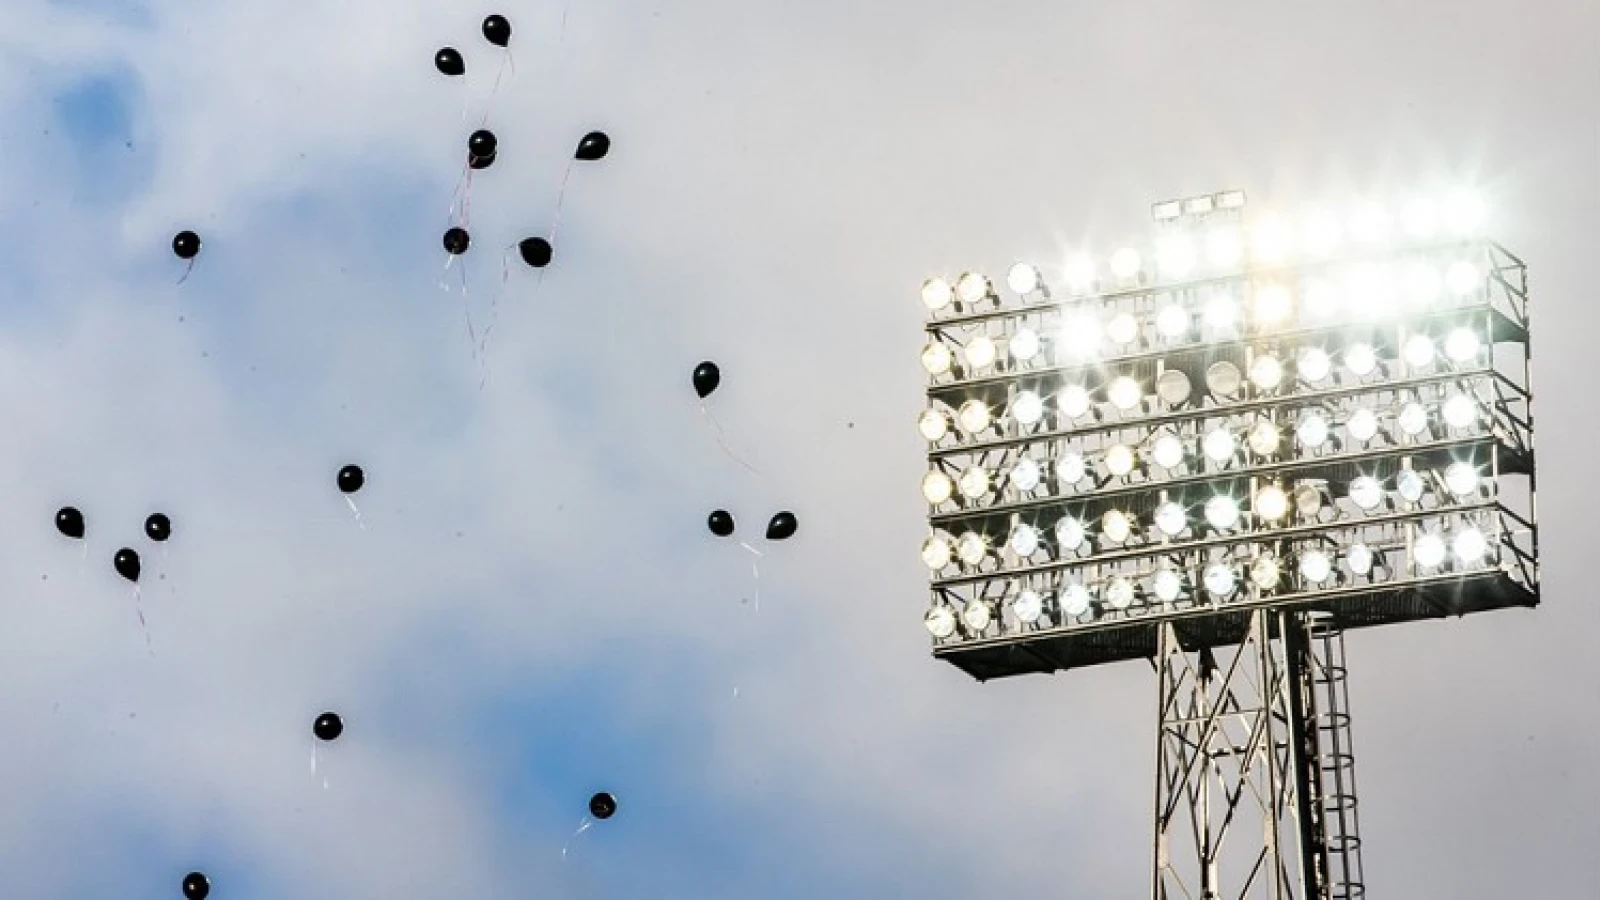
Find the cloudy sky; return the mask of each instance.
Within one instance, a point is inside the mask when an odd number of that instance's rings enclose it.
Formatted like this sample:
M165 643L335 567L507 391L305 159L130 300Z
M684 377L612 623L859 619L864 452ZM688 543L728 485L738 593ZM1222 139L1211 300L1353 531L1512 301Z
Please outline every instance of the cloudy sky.
M1595 419L1590 281L1600 229L1600 10L1589 0L1525 4L1192 2L879 4L510 0L498 6L369 0L290 4L9 0L0 22L0 493L0 894L17 898L175 898L184 872L206 870L220 898L712 898L1138 896L1147 890L1155 684L1144 664L980 684L928 656L922 538L918 284L925 276L1143 239L1151 200L1234 187L1282 208L1465 182L1484 189L1497 238L1529 261L1535 290L1545 606L1354 635L1349 640L1366 870L1373 897L1592 898L1600 878L1600 692L1591 676L1600 618L1584 574ZM502 150L471 184L472 251L447 273L440 244L467 134L486 114ZM540 281L504 249L549 229L573 144L593 127L614 137L611 157L570 171L554 262ZM725 373L712 405L735 463L700 414L687 377L707 357ZM110 557L123 545L140 548L149 643ZM311 768L311 720L338 709L348 730ZM367 468L359 528L332 477L348 461ZM761 559L703 530L714 507L729 508ZM478 31L491 11L513 21L512 69ZM595 790L619 796L618 816L573 837ZM88 517L86 553L50 526L65 502ZM188 280L169 242L184 227L206 240ZM787 507L802 525L787 544L760 540L766 518ZM430 58L445 43L464 51L466 79L441 78ZM143 540L143 517L160 509L175 521L165 549ZM495 323L480 368L463 319Z

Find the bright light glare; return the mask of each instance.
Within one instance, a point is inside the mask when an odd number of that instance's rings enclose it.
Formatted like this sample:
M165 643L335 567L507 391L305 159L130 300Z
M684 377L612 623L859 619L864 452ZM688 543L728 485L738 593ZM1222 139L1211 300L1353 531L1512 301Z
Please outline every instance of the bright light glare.
M1178 573L1171 569L1164 568L1157 571L1153 579L1153 592L1160 602L1171 603L1177 600L1181 592L1182 586L1182 580Z
M982 563L988 552L988 541L981 535L972 531L967 531L959 539L957 545L957 553L961 562L968 567L976 567Z
M1081 294L1087 293L1092 287L1095 278L1096 268L1093 258L1085 254L1076 254L1066 260L1064 271L1064 278L1067 285L1074 293Z
M948 347L941 342L934 341L925 345L921 354L921 363L929 375L938 376L949 372L953 363L953 355Z
M948 476L938 470L932 470L926 474L922 482L922 492L925 499L930 505L936 506L944 503L950 499L954 491L954 485Z
M1083 545L1087 537L1084 523L1077 519L1070 517L1065 517L1058 522L1055 528L1055 536L1058 547L1063 550L1076 550Z
M1413 368L1420 369L1431 365L1435 357L1435 346L1431 338L1424 334L1415 334L1407 339L1403 348L1403 356L1408 365Z
M1381 204L1367 203L1357 208L1350 218L1350 233L1355 240L1365 243L1377 243L1387 240L1391 235L1393 223L1389 213Z
M942 535L934 535L925 540L921 549L921 557L926 566L932 571L936 572L945 568L951 563L953 556L953 551L949 540Z
M986 630L992 621L993 617L991 607L987 601L968 601L962 611L962 619L969 631L976 633L980 633Z
M1142 389L1136 380L1129 376L1119 376L1112 381L1108 387L1107 392L1108 398L1113 405L1120 410L1127 411L1136 408L1142 400L1143 396Z
M1206 456L1216 463L1224 463L1230 460L1237 450L1237 442L1233 434L1226 426L1222 425L1215 428L1206 434L1203 440L1203 450Z
M991 286L987 277L977 272L969 272L962 275L956 285L956 295L963 303L974 304L982 300L990 294Z
M1371 573L1375 560L1374 553L1367 545L1358 543L1350 547L1346 553L1346 563L1354 574L1363 576Z
M1021 361L1031 361L1038 357L1041 351L1041 343L1038 333L1033 329L1024 327L1016 331L1009 340L1008 349L1012 358Z
M1442 410L1445 421L1452 428L1460 430L1471 428L1476 423L1478 416L1477 404L1470 396L1462 393L1456 393L1446 400Z
M1255 386L1264 391L1269 391L1279 387L1283 377L1283 366L1276 356L1267 354L1254 358L1250 368L1250 379Z
M1324 257L1332 253L1338 246L1342 237L1340 225L1337 217L1327 211L1320 211L1309 215L1302 226L1301 241L1303 251L1313 256Z
M1327 378L1331 371L1331 362L1327 353L1319 347L1310 347L1301 349L1296 368L1300 378L1309 383L1319 382Z
M994 364L998 355L998 349L993 339L985 335L979 335L968 342L964 347L965 357L969 367L975 370L988 368Z
M1479 486L1479 475L1475 466L1466 462L1457 462L1450 465L1446 470L1444 478L1447 488L1458 497L1465 497L1475 494Z
M1087 389L1079 384L1067 384L1062 390L1057 399L1058 407L1063 414L1070 418L1075 419L1081 417L1087 413L1091 404L1091 398Z
M1208 232L1205 242L1207 263L1214 268L1228 270L1237 267L1241 259L1243 250L1241 237L1237 229L1229 227L1220 227Z
M1280 285L1273 284L1261 288L1254 293L1254 312L1257 325L1273 326L1281 323L1287 319L1292 311L1292 298L1288 290Z
M1217 530L1228 530L1235 526L1239 519L1239 510L1237 502L1225 495L1218 495L1213 497L1207 502L1204 512L1207 523Z
M1447 271L1445 278L1447 286L1452 293L1458 296L1465 296L1475 291L1481 285L1481 277L1476 266L1466 261L1459 261L1452 264Z
M1283 262L1287 259L1291 245L1291 236L1287 225L1275 217L1269 216L1259 220L1253 232L1251 249L1252 257L1258 262L1269 265L1275 265Z
M1413 549L1414 559L1418 566L1424 568L1436 568L1442 564L1446 555L1446 549L1443 539L1436 534L1426 533L1416 539Z
M1108 605L1117 610L1124 610L1130 606L1134 598L1134 588L1126 578L1116 577L1105 587L1105 598Z
M1412 401L1405 404L1398 415L1398 423L1403 433L1414 438L1421 434L1427 429L1428 421L1428 415L1424 406L1420 402Z
M935 639L942 640L949 638L954 634L957 626L956 614L947 606L941 604L930 609L925 615L925 626Z
M1065 615L1072 617L1081 617L1089 611L1091 599L1088 591L1082 584L1069 584L1061 593L1060 600L1062 611Z
M1111 258L1109 263L1112 274L1119 279L1127 281L1135 278L1139 273L1142 262L1138 252L1132 248L1124 248L1117 251Z
M1232 567L1225 563L1215 563L1207 568L1204 575L1204 583L1206 588L1211 594L1220 599L1225 599L1233 594L1236 586L1235 575Z
M1431 200L1424 198L1417 198L1408 203L1402 211L1402 225L1409 236L1418 240L1429 240L1437 234L1439 226L1439 211Z
M1102 328L1099 318L1092 313L1083 312L1064 318L1060 338L1060 345L1069 355L1078 359L1089 359L1094 357L1098 351L1102 335Z
M1312 317L1323 320L1330 319L1337 315L1340 309L1340 294L1338 288L1331 282L1325 279L1318 279L1308 283L1305 292L1305 307Z
M1138 338L1138 322L1132 314L1124 312L1116 315L1110 320L1106 328L1107 337L1114 343L1121 345L1132 344Z
M1428 304L1437 300L1443 291L1444 280L1437 268L1425 262L1415 261L1406 266L1402 275L1402 286L1407 299L1416 304Z
M942 412L932 409L926 409L919 418L918 427L923 437L930 443L938 442L948 434L948 419Z
M930 278L923 283L921 290L921 298L926 307L934 312L946 308L954 298L954 291L949 282L941 278Z
M1058 459L1056 466L1057 479L1062 487L1074 486L1083 481L1087 474L1087 465L1082 455L1075 452L1067 452Z
M1180 304L1174 302L1162 307L1157 314L1156 325L1158 332L1164 337L1171 339L1180 339L1189 331L1191 318L1187 310Z
M1365 377L1371 374L1377 367L1377 354L1371 345L1364 343L1354 343L1345 352L1345 363L1352 373L1360 377Z
M1020 524L1013 530L1007 544L1015 555L1024 560L1030 557L1039 549L1040 539L1038 532L1032 525Z
M1281 439L1279 430L1275 424L1269 421L1263 420L1258 422L1252 427L1247 436L1247 443L1253 453L1259 456L1270 456L1276 453L1280 447Z
M1330 432L1330 427L1327 417L1320 412L1314 410L1305 414L1297 427L1297 438L1302 446L1308 448L1318 448L1327 442Z
M1276 559L1271 556L1264 556L1257 559L1251 566L1250 575L1251 580L1260 590L1269 591L1276 588L1281 578L1281 569Z
M1013 612L1019 622L1026 624L1035 624L1043 613L1043 599L1038 592L1031 590L1023 590L1012 601Z
M1011 469L1008 478L1009 484L1018 491L1026 493L1037 489L1042 479L1041 465L1033 458L1026 455L1017 460Z
M1192 239L1185 235L1170 235L1162 238L1158 245L1158 266L1164 278L1181 279L1192 272L1197 262L1197 253Z
M975 435L988 429L992 422L992 415L987 405L981 401L974 399L966 402L959 408L957 416L957 425L968 435Z
M1130 537L1132 529L1132 523L1128 515L1118 510L1110 510L1103 515L1101 521L1101 532L1106 539L1113 543L1123 543Z
M1007 275L1007 283L1011 290L1019 295L1026 295L1040 288L1040 275L1037 269L1029 263L1019 262L1012 266Z
M1186 526L1186 516L1181 505L1171 500L1159 506L1154 515L1154 521L1160 531L1168 537L1175 537L1183 531Z
M1258 490L1254 503L1254 511L1257 516L1268 522L1277 522L1282 520L1287 516L1289 507L1289 500L1282 488L1276 485L1267 485Z
M958 488L963 497L970 500L982 499L989 492L991 485L991 478L987 469L981 466L973 466L964 470L960 475L958 481Z
M1238 318L1238 303L1226 289L1219 289L1212 294L1205 306L1204 317L1206 324L1214 330L1225 331L1235 328Z
M1425 485L1421 475L1412 469L1401 469L1396 476L1396 491L1405 502L1415 504L1419 502L1424 491Z
M1361 510L1370 511L1378 507L1382 500L1383 490L1379 482L1372 476L1360 476L1352 481L1349 488L1349 497Z
M1164 432L1156 438L1152 451L1152 455L1155 462L1162 467L1168 469L1175 469L1182 464L1185 454L1184 444L1177 436L1168 432Z
M1307 582L1314 584L1323 584L1331 577L1332 564L1331 560L1326 552L1315 549L1301 553L1299 559L1299 570L1302 578Z
M1446 355L1453 361L1457 363L1468 363L1476 360L1481 349L1481 343L1476 332L1472 328L1462 327L1453 330L1446 338L1445 347Z
M1012 405L1012 414L1018 423L1025 426L1031 426L1037 424L1043 417L1043 402L1039 395L1032 391L1022 391L1016 395Z
M1362 408L1355 411L1346 423L1351 437L1358 442L1365 443L1370 441L1376 436L1378 429L1378 423L1376 415L1371 409Z
M1110 474L1117 477L1125 477L1131 473L1135 465L1135 456L1132 450L1126 445L1119 444L1110 448L1105 455L1105 463Z
M1487 217L1486 205L1483 200L1476 192L1466 189L1457 189L1444 198L1443 215L1445 226L1451 233L1462 235L1474 235L1481 229Z
M1473 565L1482 560L1487 553L1488 545L1484 535L1478 529L1469 527L1458 534L1453 540L1453 549L1456 556L1461 562L1467 565Z

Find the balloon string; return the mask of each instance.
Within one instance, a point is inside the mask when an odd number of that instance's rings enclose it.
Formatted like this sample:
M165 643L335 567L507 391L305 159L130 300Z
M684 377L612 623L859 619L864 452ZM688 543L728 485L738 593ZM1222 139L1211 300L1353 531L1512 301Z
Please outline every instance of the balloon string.
M366 528L360 512L353 500L349 495L345 495L346 502L354 516L356 522L363 531Z
M154 656L153 649L153 645L144 614L142 610L140 587L135 583L133 590L133 598L137 616L151 656Z
M714 436L719 446L726 455L755 475L760 476L760 472L742 459L729 448L725 440L725 433L703 400L700 405L701 413L714 428Z
M179 285L184 284L192 272L195 265L196 260L192 257L188 262L184 273L177 283Z
M560 184L549 237L550 243L554 246L557 232L561 221L565 194L575 163L575 159L569 159L567 166Z
M507 286L509 277L509 256L516 247L514 243L502 252L502 279L491 299L489 314L489 321L479 341L478 357L480 365L480 381L479 390L482 391L486 383L488 373L487 366L487 347L490 336L498 320L498 303Z
M589 817L586 814L580 822L579 826L562 850L562 855L565 860L573 839L580 835L589 828L592 823Z
M758 560L764 555L746 542L741 541L739 545L752 554L757 559L752 559L751 565L754 582L754 598L753 603L755 612L759 612L760 600L760 578Z

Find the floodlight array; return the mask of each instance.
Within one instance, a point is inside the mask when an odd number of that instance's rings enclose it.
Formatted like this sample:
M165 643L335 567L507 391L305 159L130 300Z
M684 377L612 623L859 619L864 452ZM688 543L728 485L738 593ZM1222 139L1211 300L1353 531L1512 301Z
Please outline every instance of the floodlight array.
M1004 278L1008 300L979 272L925 282L922 293L931 316L921 360L928 377L928 402L916 424L930 451L921 487L931 526L920 556L932 575L933 604L924 620L937 645L1016 638L1109 622L1273 602L1376 594L1519 569L1518 581L1536 591L1532 514L1531 396L1525 378L1505 375L1496 348L1526 346L1526 296L1520 262L1474 234L1482 209L1458 196L1397 215L1366 205L1344 220L1316 214L1295 235L1268 217L1248 231L1239 215L1242 194L1202 210L1178 200L1153 209L1164 228L1150 268L1137 248L1118 250L1099 265L1074 255L1054 283L1029 263L1016 263ZM1531 479L1509 501L1502 484L1514 473Z

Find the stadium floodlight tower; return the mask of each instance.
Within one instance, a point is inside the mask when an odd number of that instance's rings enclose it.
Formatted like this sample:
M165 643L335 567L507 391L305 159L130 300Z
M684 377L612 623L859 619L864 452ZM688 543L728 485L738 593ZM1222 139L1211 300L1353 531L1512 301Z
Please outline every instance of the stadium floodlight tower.
M1296 220L1247 216L1242 191L1156 203L1153 253L1123 248L1104 261L1074 255L1048 284L1037 266L1018 262L998 286L977 271L925 282L927 405L917 424L930 449L922 489L931 513L921 556L933 575L926 622L936 655L981 680L1144 658L1153 661L1159 686L1151 893L1153 900L1245 898L1352 900L1363 895L1343 646L1344 631L1539 603L1527 278L1523 262L1480 234L1482 205L1467 193Z

